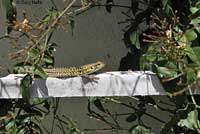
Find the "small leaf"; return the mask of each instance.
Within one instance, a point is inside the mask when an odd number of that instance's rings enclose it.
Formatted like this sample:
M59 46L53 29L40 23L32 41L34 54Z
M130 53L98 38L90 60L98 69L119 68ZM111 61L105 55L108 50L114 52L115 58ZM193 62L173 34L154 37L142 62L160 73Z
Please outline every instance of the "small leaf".
M171 17L172 8L171 4L172 6L172 1L170 0L161 0L162 4L162 6L167 15L169 15Z
M88 97L88 102L87 109L89 113L93 113L93 110L91 108L92 105L97 98L98 97Z
M42 28L44 25L48 24L52 17L51 14L48 14L44 16L40 22L35 24L34 27Z
M16 119L14 120L18 121L16 122L21 124L28 123L32 120L31 119L30 116L31 118L31 114L23 114L16 116Z
M195 28L200 34L200 29L199 25L200 21L200 17L198 17L193 19L192 19L190 23L191 24L195 27Z
M20 87L22 95L23 98L28 99L30 98L30 95L29 92L30 94L29 89L31 88L32 84L32 76L29 74L28 74L21 80Z
M44 62L51 64L53 63L53 58L50 56L46 54L45 54L43 58Z
M35 66L35 70L34 71L36 75L40 76L40 78L45 79L46 79L47 75L46 77L46 74L42 68L38 66Z
M162 67L156 66L157 71L158 75L162 78L166 78L178 76L176 75L178 74L177 71L174 70L166 67Z
M18 130L18 134L27 134L28 132L26 131L28 131L26 127L23 127Z
M31 71L32 70L33 72L33 68L30 63L20 62L18 63L14 65L13 65L12 69L14 73L27 73L27 71Z
M161 1L164 8L165 7L166 7L169 1L170 0L163 0Z
M35 105L39 105L44 108L48 111L49 111L50 107L50 105L47 99L43 98L32 98L31 101L32 103L30 104Z
M42 18L42 22L46 24L51 20L51 13L50 13L46 15Z
M13 128L13 126L14 128L16 124L15 120L10 120L6 125L5 127L7 131L8 130L9 130Z
M42 19L42 21L47 23L48 22L51 20L51 15L47 14L49 15L44 16Z
M184 46L186 46L184 45L196 39L197 37L197 35L195 31L193 30L187 30L182 36L179 40L179 42L178 40L179 45Z
M198 11L197 11L194 13L189 15L189 17L191 20L199 17L200 11L199 9Z
M196 49L194 52L193 48L190 48L192 47L188 45L185 49L185 52L192 61L197 64L200 65L200 57L199 59L198 54L197 56L195 52L199 51Z
M40 53L37 49L33 48L34 49L30 49L32 50L28 52L28 55L31 57L35 58L39 57Z
M128 131L132 134L156 134L152 132L148 129L143 126L139 125L133 125L135 126L131 127L132 128Z
M197 76L195 70L191 69L189 69L186 73L186 79L188 84L190 84L195 80Z
M200 9L200 1L197 1L195 5L196 7Z
M199 117L195 115L197 115L197 110L193 110L195 111L190 111L192 112L188 113L188 117L186 119L182 119L178 122L178 126L183 127L185 127L192 130L195 130L195 126L194 122L195 124L195 119L193 118L197 118Z
M39 134L43 134L41 127L42 126L40 126L34 122L30 122L32 123L31 128L34 132L34 133Z
M136 46L137 49L140 49L140 44L138 35L137 31L135 31L131 33L130 36L130 40L132 44Z
M183 127L185 127L189 129L194 130L199 129L198 126L199 122L200 123L198 119L198 112L196 108L195 104L192 103L188 103L185 109L181 109L177 111L178 118L181 120L178 122L178 126Z
M44 98L32 98L31 101L33 105L41 104L47 100Z
M33 73L34 68L32 66L28 66L27 64L27 66L25 65L23 66L14 66L13 68L13 72L16 73L24 73L22 74L27 73Z
M11 134L16 134L18 130L16 123L12 128L11 130Z
M17 16L16 5L15 0L2 0L2 4L6 11L6 18L8 22L10 25L7 26L7 34L11 34L10 33L12 30L12 26L11 26L13 23L13 21L16 21L16 14Z
M88 97L88 99L89 103L93 103L97 98L98 97Z
M200 59L200 47L192 47L193 50L197 57L199 57L199 61Z
M192 13L193 14L194 14L200 9L196 7L191 7L190 10Z

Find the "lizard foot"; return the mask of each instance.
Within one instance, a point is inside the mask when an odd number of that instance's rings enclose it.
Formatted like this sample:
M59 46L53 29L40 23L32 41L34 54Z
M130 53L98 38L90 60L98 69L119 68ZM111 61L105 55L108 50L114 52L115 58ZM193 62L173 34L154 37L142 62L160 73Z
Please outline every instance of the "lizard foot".
M81 75L81 77L87 79L88 82L96 82L100 79L94 75Z

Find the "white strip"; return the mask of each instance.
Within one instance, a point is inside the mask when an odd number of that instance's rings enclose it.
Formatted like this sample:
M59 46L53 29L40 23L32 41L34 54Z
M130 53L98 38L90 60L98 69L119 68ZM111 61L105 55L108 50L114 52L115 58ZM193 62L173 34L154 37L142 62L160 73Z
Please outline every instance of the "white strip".
M75 97L80 96L78 97L85 96L132 96L139 95L143 96L148 95L166 95L166 94L156 75L149 71L144 72L142 71L133 72L131 71L124 72L108 72L96 75L95 77L99 79L94 81L93 81L88 78L82 77L76 77L63 79L55 78L50 78L50 77L45 80L39 79L34 80L30 93L32 97L45 97L43 98L52 97ZM0 98L21 98L20 90L19 86L20 82L24 75L22 74L11 74L7 76L0 78Z

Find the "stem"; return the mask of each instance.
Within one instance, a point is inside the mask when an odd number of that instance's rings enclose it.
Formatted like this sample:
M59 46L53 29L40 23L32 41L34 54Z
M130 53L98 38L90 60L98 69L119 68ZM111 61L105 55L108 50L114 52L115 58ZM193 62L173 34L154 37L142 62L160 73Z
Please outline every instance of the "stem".
M191 96L192 102L196 105L197 105L192 92L191 89L190 85L186 86L188 87L189 92Z
M38 40L33 47L34 47L48 34L52 29L52 28L56 26L56 25L64 14L68 11L71 6L72 8L72 6L76 1L77 0L73 0L60 14L51 25L52 26L49 26L47 30L46 30L44 34L42 34L42 35Z

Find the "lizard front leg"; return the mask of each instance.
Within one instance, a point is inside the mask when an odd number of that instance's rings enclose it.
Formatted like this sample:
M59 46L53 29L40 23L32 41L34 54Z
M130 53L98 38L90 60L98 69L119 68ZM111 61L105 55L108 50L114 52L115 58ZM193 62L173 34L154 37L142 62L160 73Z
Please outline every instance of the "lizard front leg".
M87 74L82 74L84 75L80 75L80 77L85 78L91 82L96 82L100 79L99 78L92 74L91 75Z

